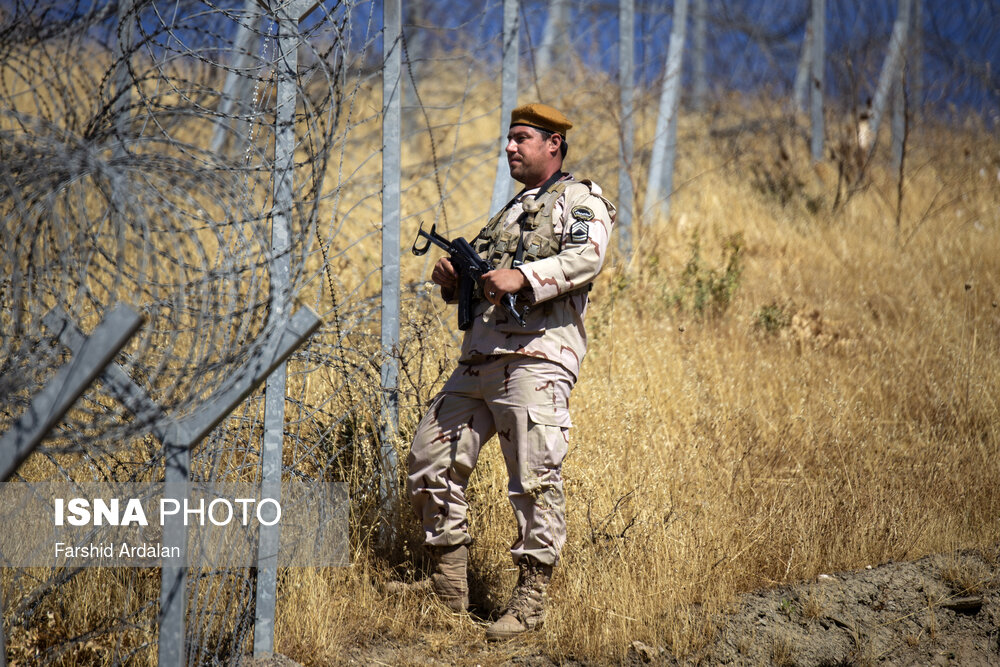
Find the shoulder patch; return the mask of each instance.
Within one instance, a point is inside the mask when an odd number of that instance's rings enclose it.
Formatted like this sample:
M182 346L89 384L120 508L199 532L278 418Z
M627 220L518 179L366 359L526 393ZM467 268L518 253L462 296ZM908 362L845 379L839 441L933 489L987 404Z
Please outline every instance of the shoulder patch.
M582 206L576 206L571 209L571 216L577 220L588 221L592 220L594 217L594 212L588 207L580 205Z
M578 244L586 243L589 238L589 225L588 220L577 218L573 222L569 230L569 239L571 243Z

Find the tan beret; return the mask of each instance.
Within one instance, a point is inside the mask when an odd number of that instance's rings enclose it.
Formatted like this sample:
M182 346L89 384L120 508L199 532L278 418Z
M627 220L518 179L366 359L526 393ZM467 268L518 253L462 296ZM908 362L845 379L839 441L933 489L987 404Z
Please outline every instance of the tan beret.
M565 136L567 132L573 126L570 120L560 111L550 106L538 102L517 107L512 111L510 126L521 125L526 125Z

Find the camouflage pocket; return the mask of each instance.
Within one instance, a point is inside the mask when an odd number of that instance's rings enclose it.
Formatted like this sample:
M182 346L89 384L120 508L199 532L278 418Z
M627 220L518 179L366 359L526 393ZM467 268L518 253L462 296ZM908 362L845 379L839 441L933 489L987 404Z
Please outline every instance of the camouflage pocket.
M568 450L568 432L572 425L568 408L535 405L527 407L528 419L526 445L526 460L528 471L536 474L559 469Z
M527 408L528 414L533 424L539 424L562 427L567 429L572 427L571 417L568 408L564 407L529 405Z

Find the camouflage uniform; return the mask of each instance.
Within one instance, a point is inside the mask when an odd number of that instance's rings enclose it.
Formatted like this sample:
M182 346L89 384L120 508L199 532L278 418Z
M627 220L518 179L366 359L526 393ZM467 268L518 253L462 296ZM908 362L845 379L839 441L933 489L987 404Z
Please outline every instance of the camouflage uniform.
M518 296L518 307L529 304L525 328L509 320L504 311L484 300L478 306L472 327L465 334L458 366L434 401L416 430L409 458L409 490L414 509L422 522L426 544L440 547L469 543L465 490L482 445L497 432L509 476L508 493L516 517L519 536L510 549L515 562L528 555L547 565L555 565L566 537L565 506L560 469L568 448L569 396L586 350L585 316L589 286L601 269L607 253L615 210L591 181L575 181L567 175L536 200L537 188L523 192L487 225L472 245L497 268L510 268L521 235L525 262L518 267L530 284Z

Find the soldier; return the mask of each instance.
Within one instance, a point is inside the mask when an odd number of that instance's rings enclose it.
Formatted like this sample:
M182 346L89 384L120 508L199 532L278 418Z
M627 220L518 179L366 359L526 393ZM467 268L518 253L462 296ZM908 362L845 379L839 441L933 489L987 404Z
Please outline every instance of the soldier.
M596 184L561 171L571 122L557 109L541 104L527 104L512 111L506 151L511 176L525 188L488 222L471 244L495 269L485 274L472 326L466 331L457 368L434 399L416 431L408 459L408 489L413 507L422 524L425 540L434 553L435 569L427 584L453 611L464 611L468 604L467 566L468 544L466 486L482 445L497 432L509 476L508 492L519 534L510 551L521 574L503 615L486 630L488 641L513 637L541 625L545 615L546 589L566 538L565 503L561 474L571 424L568 401L587 347L584 319L590 288L606 257L616 210ZM454 302L458 278L447 257L440 259L431 273L445 301ZM519 306L528 305L525 328L512 321L498 303L506 293L516 294Z

